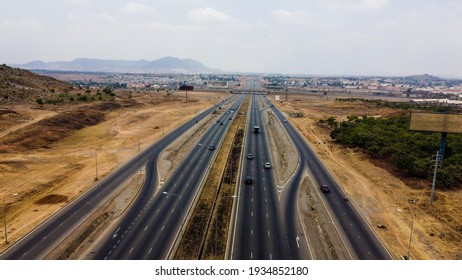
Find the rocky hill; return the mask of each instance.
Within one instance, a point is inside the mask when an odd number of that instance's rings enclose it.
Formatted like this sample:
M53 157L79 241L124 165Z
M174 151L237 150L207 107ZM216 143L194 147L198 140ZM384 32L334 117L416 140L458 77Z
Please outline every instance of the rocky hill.
M13 68L4 64L0 66L0 104L17 104L27 102L35 102L35 98L38 96L42 96L45 94L52 94L55 92L62 92L71 88L71 85L53 78L36 74L26 70L17 68Z
M107 60L97 59L79 58L72 61L63 61L51 62L35 61L15 66L26 69L43 70L71 71L90 72L103 72L136 73L210 73L220 71L218 70L209 68L197 60L189 59L181 59L174 57L164 57L153 61L144 60L144 59L136 61L126 60Z

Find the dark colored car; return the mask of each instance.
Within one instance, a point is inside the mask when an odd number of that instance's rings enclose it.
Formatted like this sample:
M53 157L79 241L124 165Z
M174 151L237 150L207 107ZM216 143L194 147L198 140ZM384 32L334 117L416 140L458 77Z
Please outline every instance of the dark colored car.
M330 191L328 186L326 185L321 185L320 188L323 193L329 193Z
M210 150L214 150L215 148L215 146L211 145L207 148Z
M251 176L246 176L245 179L245 184L252 184L253 182L253 177Z
M253 159L254 157L252 153L250 153L247 155L247 159Z

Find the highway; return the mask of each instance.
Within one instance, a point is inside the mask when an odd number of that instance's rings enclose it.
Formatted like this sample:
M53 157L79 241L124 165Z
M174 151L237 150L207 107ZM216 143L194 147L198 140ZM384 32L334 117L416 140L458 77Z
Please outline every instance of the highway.
M156 162L159 155L167 146L198 122L222 106L228 100L223 100L218 104L196 116L138 154L125 164L110 174L86 192L74 200L21 239L0 255L0 259L15 259L13 260L25 259L32 260L45 258L47 254L67 236L72 232L86 219L113 195L118 186L122 184L142 167L147 164L147 173L152 172L150 178L145 185L141 192L139 197L144 201L153 191L157 185L155 181L157 177ZM219 138L209 136L210 143L215 140L218 142ZM173 200L172 198L162 200L163 203ZM222 126L224 131L226 126Z
M191 150L164 185L157 189L156 184L157 180L156 164L157 158L150 161L147 168L146 181L142 191L120 223L114 228L112 234L108 235L101 245L95 249L94 259L132 259L136 260L145 259L168 259L173 256L176 242L181 236L189 211L193 209L194 202L216 154L217 150L229 127L233 117L244 98L244 96L235 97L236 101L230 106L236 110L222 109L223 112L219 118L204 134L197 145Z
M284 212L283 219L287 232L290 250L292 258L297 259L306 254L306 246L300 246L300 242L304 239L299 235L302 232L297 206L299 188L304 177L304 172L307 171L315 185L319 194L327 208L333 217L333 221L339 231L340 235L344 237L344 243L350 254L353 259L370 260L383 260L392 259L392 257L381 241L375 234L365 219L354 206L351 201L344 200L345 195L340 187L298 131L288 122L284 122L285 116L265 97L266 101L282 124L297 150L300 157L300 164L298 169L292 177L291 180L284 189L282 195L282 208ZM320 192L318 187L322 184L327 184L330 189L330 193L324 193Z
M241 174L236 218L231 259L288 259L289 255L287 239L281 221L277 191L273 170L264 168L265 161L272 163L263 123L261 119L260 105L255 95L252 95L252 101L250 105L247 127L243 161L241 169ZM254 181L250 184L245 182L246 176L251 176ZM253 133L253 126L260 126L260 133ZM254 158L248 158L247 154L252 154Z

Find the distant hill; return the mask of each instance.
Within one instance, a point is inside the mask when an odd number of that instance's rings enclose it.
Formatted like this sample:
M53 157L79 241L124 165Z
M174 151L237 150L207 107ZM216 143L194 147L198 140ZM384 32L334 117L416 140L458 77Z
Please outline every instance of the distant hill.
M213 73L221 70L209 68L197 60L189 59L181 59L174 57L165 57L153 61L141 60L136 61L126 60L107 60L95 59L79 58L69 62L63 61L52 62L34 61L25 64L15 65L14 66L26 69L69 71L92 72L108 72L131 73Z
M62 91L71 88L71 85L53 78L36 74L26 70L11 67L4 65L0 65L0 104L12 104L21 103L27 101L34 101L36 96L53 91Z
M417 80L424 81L440 81L445 79L438 77L427 74L424 74L420 75L416 75L404 77L407 79Z

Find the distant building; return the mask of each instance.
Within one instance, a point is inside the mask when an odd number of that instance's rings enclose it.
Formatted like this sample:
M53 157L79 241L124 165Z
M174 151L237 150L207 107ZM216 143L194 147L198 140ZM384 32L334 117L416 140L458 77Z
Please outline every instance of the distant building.
M215 80L213 81L207 81L207 87L209 88L224 89L228 89L229 87L228 81L219 81Z

